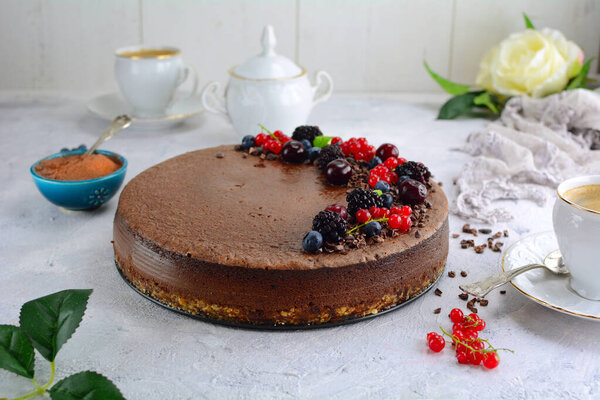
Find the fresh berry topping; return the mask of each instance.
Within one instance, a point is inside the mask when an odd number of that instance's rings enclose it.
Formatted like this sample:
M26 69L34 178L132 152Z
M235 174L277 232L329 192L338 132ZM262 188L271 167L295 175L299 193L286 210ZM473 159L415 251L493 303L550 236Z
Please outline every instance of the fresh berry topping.
M322 234L316 231L310 231L304 238L302 243L304 251L311 253L316 253L322 247L323 243L323 238Z
M428 341L429 348L433 351L436 352L440 352L445 346L445 339L438 334L434 334L436 335L431 337Z
M410 216L412 214L412 210L410 206L404 206L400 208L400 214L403 215Z
M372 169L378 165L382 163L382 161L379 157L375 156L369 162L368 166L371 170Z
M398 176L397 184L399 185L399 184L408 179L412 179L410 177L406 175L401 175L403 176Z
M426 186L422 183L418 181L412 179L408 179L399 184L399 197L401 202L412 205L417 204L423 203L427 195L427 190Z
M303 147L307 150L308 150L313 147L311 142L310 141L306 139L302 139L301 141L300 139L300 143L302 143Z
M393 184L397 184L398 180L398 176L396 172L395 171L391 171L390 174L391 183Z
M470 364L475 365L480 365L482 361L483 357L483 353L476 351L468 351L467 354L468 359Z
M336 204L329 205L325 210L327 210L335 212L339 214L344 220L348 220L348 215L347 208L344 206L336 203Z
M400 224L399 229L403 231L408 231L412 225L412 222L409 216L401 215L400 218Z
M254 146L255 145L255 141L254 136L251 135L247 135L243 137L241 147L243 150L247 150Z
M355 217L358 223L363 224L370 220L371 219L371 215L369 211L364 209L362 209L357 211Z
M383 207L379 209L379 214L378 212L377 218L388 218L390 214L389 208L385 207Z
M372 174L369 178L368 182L370 187L375 188L375 187L379 181L379 178L377 176L373 175Z
M376 221L372 221L368 223L363 227L364 234L365 232L366 237L371 237L379 235L382 229L380 223Z
M380 190L384 193L386 193L390 191L390 186L387 182L383 181L378 181L374 188L376 190Z
M397 158L392 156L392 157L387 158L384 162L384 163L390 170L394 170L398 165L398 160Z
M268 135L264 133L260 133L256 135L255 140L255 144L258 146L263 146L271 137Z
M483 359L483 364L486 368L491 369L496 368L499 364L499 358L496 352L489 352L484 354Z
M404 158L398 158L398 164L400 165L404 164L407 160Z
M485 329L486 325L486 324L485 320L481 319L480 318L477 322L476 326L474 327L476 331L480 332L481 331Z
M389 216L388 224L391 229L396 230L400 228L400 220L401 216L397 214L393 214Z
M392 144L386 143L387 144L382 144L376 151L376 156L380 158L380 159L384 161L388 159L390 157L398 157L399 153L399 152L396 146Z
M392 215L395 214L401 215L402 214L401 209L400 207L391 207L390 210L390 212Z
M346 234L347 228L347 223L338 213L328 210L319 212L313 221L312 229L322 234L324 241L331 243L339 243Z
M468 364L469 362L468 357L465 351L457 351L456 356L457 359L460 364Z
M312 163L319 157L321 152L321 148L317 147L313 147L308 150L308 157L311 163Z
M430 180L431 175L428 169L422 163L418 163L413 161L406 161L401 165L397 167L396 172L399 176L408 176L412 179L416 180L422 183L426 183Z
M333 145L337 144L341 144L342 143L342 139L339 137L333 137L331 140L330 144Z
M284 138L282 137L286 137L286 136L282 131L278 130L277 130L273 132L273 136L274 136L279 139Z
M295 140L291 140L283 145L281 153L284 161L291 163L297 164L301 163L305 160L307 156L307 152L302 144L298 141Z
M338 159L343 159L344 155L342 151L339 146L335 145L327 145L322 148L320 155L316 162L319 168L323 169L332 161Z
M379 207L377 207L373 206L369 208L369 210L370 214L374 217L372 218L377 218L377 215L379 215L380 211Z
M315 137L323 135L321 131L318 126L312 126L304 125L302 126L298 126L294 131L292 135L292 139L299 141L303 139L309 140L312 144L315 138Z
M334 185L346 185L351 177L353 173L351 165L344 159L336 159L327 164L325 170L325 174L326 180L330 183Z
M460 308L455 308L453 309L452 309L449 315L451 321L455 323L459 323L462 322L464 316L462 310L458 309Z
M348 156L351 154L350 150L350 146L348 142L344 142L339 145L339 146L342 151L344 155L344 156Z
M276 154L279 154L282 150L282 143L276 140L272 139L271 140L267 140L267 141L264 145L264 147L266 151L270 151Z
M373 191L369 189L360 188L356 188L349 193L346 198L348 205L348 210L351 215L355 215L359 209L368 209L373 206L378 207L383 206L383 202L381 198Z
M391 208L393 203L393 199L392 195L388 193L385 193L380 196L381 199L383 204L382 204L386 209L390 209Z

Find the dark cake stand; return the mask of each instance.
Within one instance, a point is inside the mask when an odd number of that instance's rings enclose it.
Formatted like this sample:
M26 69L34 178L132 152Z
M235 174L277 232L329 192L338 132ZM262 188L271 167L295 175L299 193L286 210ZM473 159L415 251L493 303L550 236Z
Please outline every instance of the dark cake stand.
M160 301L152 296L141 291L125 277L115 261L116 268L123 280L136 292L143 297L167 309L186 316L202 321L229 327L256 330L279 331L301 330L327 328L350 324L371 319L398 309L412 302L433 288L443 273L445 266L432 284L425 288L416 296L406 301L378 312L377 314L371 314L361 317L350 317L339 321L316 324L282 324L278 325L268 324L258 324L235 322L212 318L201 313L197 314L191 313L171 306Z

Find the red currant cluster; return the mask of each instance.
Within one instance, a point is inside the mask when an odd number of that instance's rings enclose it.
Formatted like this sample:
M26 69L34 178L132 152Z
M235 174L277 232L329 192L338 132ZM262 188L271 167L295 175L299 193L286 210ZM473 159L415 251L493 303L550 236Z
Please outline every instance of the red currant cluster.
M374 146L368 144L367 138L352 138L344 142L341 138L337 137L333 137L330 144L335 144L339 143L340 148L346 157L352 155L356 160L370 162L375 156L376 150Z
M398 165L402 165L407 160L403 158L392 157L388 157L384 162L379 164L370 170L369 174L369 178L368 183L373 189L379 181L384 181L389 184L396 184L398 181L398 175L394 170Z
M457 361L461 364L482 365L489 369L496 368L499 364L498 350L502 350L513 351L508 349L496 349L486 340L479 337L479 332L483 331L487 323L476 314L472 313L466 316L463 313L460 309L455 308L450 311L449 317L453 323L452 334L450 334L441 328L444 335L448 336L452 341L455 348ZM435 352L440 352L445 346L445 340L440 334L433 332L427 333L427 340L429 348Z
M391 209L375 207L374 206L367 209L361 209L356 212L355 217L359 225L353 229L357 229L366 224L370 221L375 220L381 222L387 222L390 229L403 231L405 232L409 230L412 225L411 217L412 211L411 206L395 207L391 207Z
M282 131L276 130L278 131L274 131L272 135L261 133L257 134L254 139L256 146L263 146L266 151L270 151L276 154L280 153L284 144L292 139L286 135Z

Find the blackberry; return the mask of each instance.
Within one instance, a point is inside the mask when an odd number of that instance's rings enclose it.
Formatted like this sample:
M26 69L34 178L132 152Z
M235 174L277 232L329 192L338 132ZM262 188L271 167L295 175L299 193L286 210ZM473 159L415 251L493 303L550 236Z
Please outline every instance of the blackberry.
M316 161L317 166L321 169L324 169L327 165L330 162L337 159L345 159L343 152L339 146L335 145L327 145L322 148L319 158Z
M297 127L294 131L292 135L292 139L299 141L304 139L309 140L312 145L315 137L323 135L321 131L318 126L313 126L303 125Z
M346 234L347 228L347 222L338 213L328 210L319 212L313 221L312 230L320 233L323 237L324 241L331 243L339 243Z
M412 161L406 161L401 165L396 168L396 173L400 176L407 176L422 183L427 183L431 176L431 174L427 167L420 163Z
M383 200L373 190L361 188L357 188L348 194L346 199L348 203L348 211L351 216L355 216L356 212L361 209L368 209L373 206L378 208L383 207Z

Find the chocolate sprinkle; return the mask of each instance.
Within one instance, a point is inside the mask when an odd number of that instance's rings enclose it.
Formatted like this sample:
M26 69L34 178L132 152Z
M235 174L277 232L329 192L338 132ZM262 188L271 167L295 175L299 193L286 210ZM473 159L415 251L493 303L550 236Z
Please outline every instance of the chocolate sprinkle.
M487 228L480 228L478 231L483 234L489 234L493 231L491 229Z
M441 308L437 308L432 312L435 314L440 314L441 312Z
M440 296L441 296L443 292L438 288L436 288L434 292L435 295Z
M462 300L465 300L465 302L468 298L468 294L466 293L462 293L457 296Z
M488 305L488 300L484 299L481 299L479 302L481 306L485 306L484 307Z
M459 236L459 234L455 233L453 235L452 233L452 238L458 238Z
M448 275L450 278L454 278L456 275L454 271L450 271L449 270Z
M501 290L500 293L501 294L503 295L506 294L506 290Z
M465 271L461 271L460 273L462 277L466 277L467 276L467 272Z

